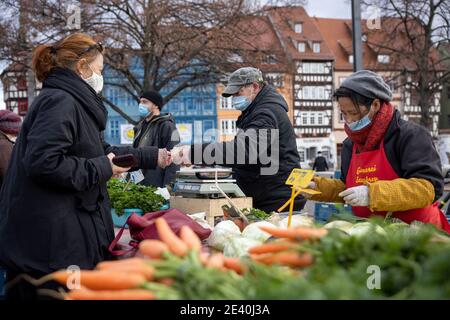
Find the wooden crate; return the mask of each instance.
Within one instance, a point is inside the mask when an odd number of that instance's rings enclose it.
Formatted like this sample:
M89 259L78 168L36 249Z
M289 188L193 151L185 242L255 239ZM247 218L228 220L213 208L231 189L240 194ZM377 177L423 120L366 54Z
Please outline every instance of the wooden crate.
M188 214L191 214L199 212L205 212L207 221L210 226L214 226L214 218L223 216L222 205L229 204L225 198L216 199L198 198L186 198L179 196L172 196L170 200L170 207L178 209ZM252 207L252 197L243 197L241 198L232 198L233 203L240 209Z

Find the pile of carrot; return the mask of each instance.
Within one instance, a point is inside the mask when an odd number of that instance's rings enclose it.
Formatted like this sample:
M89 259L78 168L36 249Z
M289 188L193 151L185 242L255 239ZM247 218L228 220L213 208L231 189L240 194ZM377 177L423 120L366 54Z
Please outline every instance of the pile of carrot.
M327 230L314 228L300 227L284 229L274 227L260 226L261 230L266 232L277 239L251 248L249 252L251 259L262 264L273 265L279 265L288 266L294 268L303 268L312 265L314 261L312 253L303 253L298 250L298 243L305 240L315 240L319 239L327 234Z
M153 292L154 284L168 288L176 282L173 267L166 268L174 262L176 267L185 259L195 258L199 265L208 268L213 268L223 272L233 271L240 276L246 272L247 264L238 258L225 257L222 253L210 253L202 251L201 239L188 227L184 225L177 236L164 219L160 218L154 221L160 240L145 240L140 243L138 253L136 257L120 260L100 262L94 270L82 270L76 277L77 287L63 294L66 300L145 300L156 299L157 293ZM269 265L282 265L294 268L303 268L309 266L313 263L313 255L298 250L299 241L319 239L327 234L327 230L301 227L297 228L281 229L263 226L260 228L277 239L249 249L251 259L256 262ZM33 282L37 284L52 280L71 288L71 284L74 280L73 275L65 270L60 270Z
M137 257L119 260L100 262L94 270L81 270L77 279L78 287L64 294L64 299L71 300L144 300L155 299L155 295L149 288L148 284L154 282L168 286L172 285L175 280L170 277L157 277L155 268L152 263L158 260L163 260L170 256L175 256L181 258L185 257L190 253L195 253L205 267L221 270L232 270L241 275L244 271L244 267L239 259L224 257L222 253L216 253L210 254L202 251L201 239L187 226L182 226L178 237L163 218L158 218L155 222L160 240L145 240L140 243ZM33 282L37 285L52 280L69 287L74 275L64 270L60 270Z

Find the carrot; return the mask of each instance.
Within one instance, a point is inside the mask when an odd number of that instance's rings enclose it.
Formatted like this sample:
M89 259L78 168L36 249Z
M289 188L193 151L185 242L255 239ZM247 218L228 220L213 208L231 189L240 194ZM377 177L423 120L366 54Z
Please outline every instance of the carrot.
M103 270L114 271L118 272L143 275L142 276L147 280L152 280L153 278L154 272L154 268L148 264L144 262L138 262L134 263L122 264L110 266L108 268L100 269Z
M137 258L131 258L120 260L118 260L104 261L97 264L96 269L103 270L108 269L114 267L128 265L134 265L138 263L145 263L145 261L143 258L139 258L135 257Z
M278 264L293 267L303 267L310 266L313 262L313 256L310 254L300 254L296 252L282 252L275 254L269 254L262 256L256 258L258 262L269 265Z
M302 227L283 229L265 226L260 226L260 229L276 237L280 238L299 239L303 240L304 239L317 239L322 237L327 234L327 230L322 228L320 229L308 228Z
M197 235L190 227L186 226L182 226L180 230L180 238L187 244L188 248L197 252L200 252L201 248L201 241Z
M131 274L124 272L108 270L84 270L79 273L80 284L85 287L92 290L121 290L138 288L146 282L145 277L139 274ZM63 285L67 285L71 277L76 277L76 274L66 272L64 269L53 273L47 276Z
M157 218L155 222L158 234L161 239L169 248L172 253L176 255L181 257L186 255L188 251L188 246L181 239L177 237L168 224L163 218Z
M141 289L131 290L120 290L116 291L108 290L96 291L85 288L81 288L69 292L66 298L68 300L152 300L156 297L154 295L151 291Z
M220 269L224 269L224 257L222 253L213 253L209 258L206 264L206 267Z
M250 248L248 252L251 254L255 254L272 253L288 250L291 246L287 244L279 243L266 243L261 245L260 245Z
M155 259L161 259L162 256L164 252L168 252L169 251L169 247L163 242L158 240L143 240L139 245L139 252L143 255L150 258Z
M245 269L239 258L225 257L224 258L224 267L227 269L232 270L239 274L243 274Z

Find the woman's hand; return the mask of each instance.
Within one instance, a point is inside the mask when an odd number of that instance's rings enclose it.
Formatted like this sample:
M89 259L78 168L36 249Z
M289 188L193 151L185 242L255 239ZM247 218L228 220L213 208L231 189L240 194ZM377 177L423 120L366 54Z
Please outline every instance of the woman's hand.
M107 156L109 159L113 174L113 176L117 176L125 172L126 172L132 168L130 167L120 167L115 165L112 161L112 160L115 156L115 154L113 153L109 153Z

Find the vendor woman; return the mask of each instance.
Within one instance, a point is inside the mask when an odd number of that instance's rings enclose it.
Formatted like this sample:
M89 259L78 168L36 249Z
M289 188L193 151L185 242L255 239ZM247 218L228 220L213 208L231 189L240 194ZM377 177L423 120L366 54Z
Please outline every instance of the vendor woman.
M341 156L342 172L341 180L316 177L310 186L321 191L320 195L313 196L312 200L332 202L344 202L352 206L354 214L359 217L369 217L373 215L385 216L389 212L394 217L408 223L415 221L432 224L450 233L450 226L445 217L437 206L436 200L443 194L443 180L440 160L430 135L426 129L414 123L402 120L400 112L391 105L392 93L389 87L380 76L371 71L361 70L346 78L334 94L345 121L345 131L348 137L343 143Z

